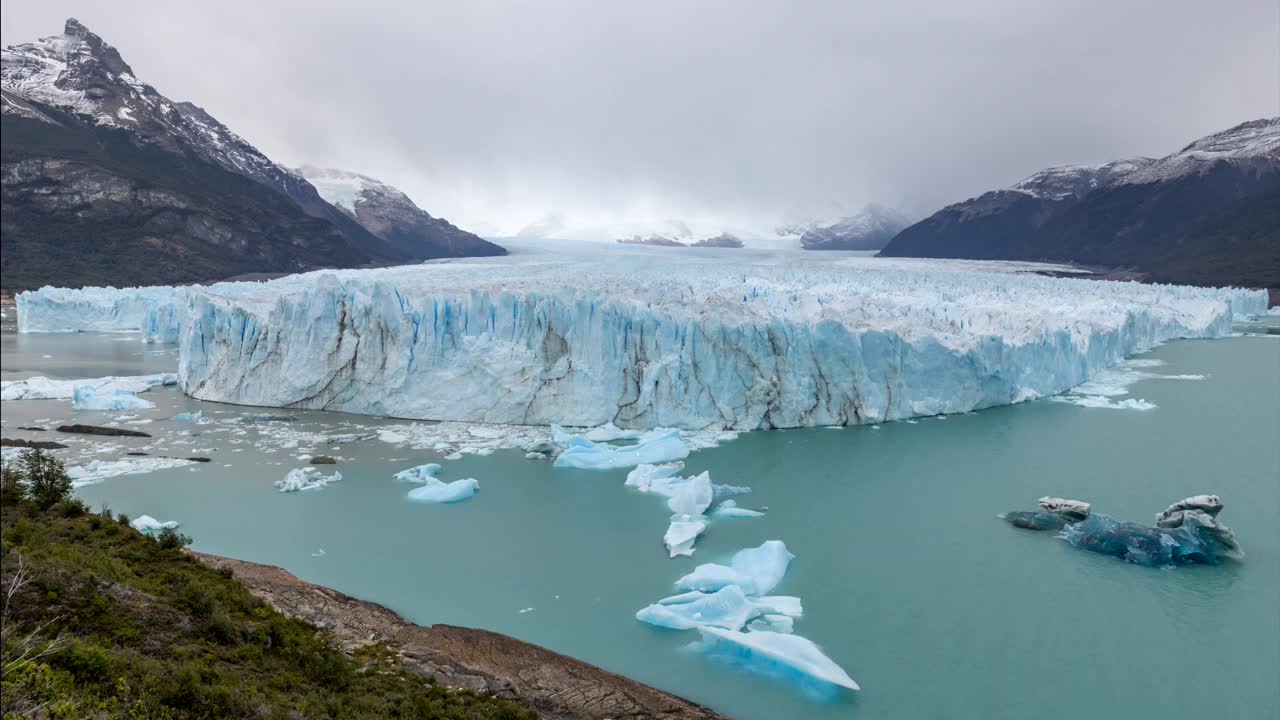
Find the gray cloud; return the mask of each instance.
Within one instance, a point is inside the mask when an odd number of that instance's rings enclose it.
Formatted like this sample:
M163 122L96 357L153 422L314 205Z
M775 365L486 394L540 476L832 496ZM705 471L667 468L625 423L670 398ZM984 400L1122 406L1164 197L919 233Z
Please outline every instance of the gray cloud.
M167 3L90 1L4 3L1 38L6 45L58 32L66 16L75 16L118 48L140 77L169 96L198 103L281 163L330 165L372 174L403 188L430 211L478 229L513 231L552 212L573 218L689 218L766 227L775 219L884 202L920 215L1053 164L1099 162L1136 154L1163 155L1202 135L1248 119L1277 114L1277 6L1274 0L1239 0L1228 7L1200 0L899 2L442 2L344 2Z

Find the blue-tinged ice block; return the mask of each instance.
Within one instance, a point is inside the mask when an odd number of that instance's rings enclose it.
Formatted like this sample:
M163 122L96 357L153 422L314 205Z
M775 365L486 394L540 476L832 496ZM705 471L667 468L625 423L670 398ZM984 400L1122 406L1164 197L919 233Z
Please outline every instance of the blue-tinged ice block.
M466 500L472 497L478 489L478 481L473 478L466 478L450 482L434 481L409 491L407 495L409 500L422 503L452 503Z
M679 590L713 592L730 585L737 585L748 595L765 595L781 581L794 557L782 541L771 540L755 548L740 550L731 557L728 565L709 563L700 565L691 573L680 578L675 585Z
M812 642L798 635L760 630L742 632L704 625L697 628L702 635L702 641L696 645L702 652L727 659L748 670L794 681L812 689L837 688L860 690L859 685L841 667L828 657Z
M620 446L592 442L583 437L574 436L553 463L555 467L603 470L628 468L643 464L661 464L683 459L689 455L688 446L681 440L679 431L671 430L644 435L634 445Z
M129 410L154 408L155 404L139 397L132 391L119 388L100 394L90 385L83 385L75 388L73 396L73 408L81 410Z

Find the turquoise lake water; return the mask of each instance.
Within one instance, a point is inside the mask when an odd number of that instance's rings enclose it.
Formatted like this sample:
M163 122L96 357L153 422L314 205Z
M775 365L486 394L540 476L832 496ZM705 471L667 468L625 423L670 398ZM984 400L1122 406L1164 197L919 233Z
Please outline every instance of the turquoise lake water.
M476 477L482 489L472 501L450 506L412 505L392 473L438 457L371 439L335 446L344 480L315 493L278 493L270 484L301 463L297 449L258 445L248 438L165 420L178 411L202 409L212 420L236 418L245 408L193 401L171 387L142 395L159 404L137 428L157 435L152 453L209 455L210 464L112 478L78 491L93 506L181 521L198 550L284 566L302 578L387 605L417 622L485 627L538 643L679 694L742 720L810 718L1267 718L1280 711L1280 337L1253 336L1169 343L1142 357L1164 361L1161 373L1207 375L1202 381L1143 380L1129 392L1158 406L1150 411L1097 409L1046 401L882 427L755 432L688 457L687 472L709 470L714 482L751 486L739 504L770 509L762 519L715 520L691 558L669 559L661 543L668 515L662 500L623 488L626 473L561 470L512 450L443 462L442 479ZM818 700L783 682L742 673L684 649L697 633L660 630L634 621L634 611L672 592L673 581L696 566L770 539L783 540L797 557L776 593L802 596L805 610L795 632L814 641L863 686L863 692ZM1226 506L1219 519L1234 529L1248 554L1243 563L1153 570L1073 549L1052 535L1017 530L995 518L1003 510L1031 508L1045 494L1090 500L1096 511L1144 523L1170 503L1195 493L1218 493ZM19 336L3 334L4 376L90 377L172 370L174 354L126 335ZM17 401L4 403L4 436L37 437L15 429L32 423L102 422L124 413L75 412L68 401ZM394 421L292 410L297 430L371 428ZM113 458L151 441L121 441L97 458Z

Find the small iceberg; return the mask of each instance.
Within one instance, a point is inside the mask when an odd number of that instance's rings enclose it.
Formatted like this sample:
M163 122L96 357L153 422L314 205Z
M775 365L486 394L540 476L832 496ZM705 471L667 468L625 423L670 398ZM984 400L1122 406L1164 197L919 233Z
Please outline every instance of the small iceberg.
M170 420L176 422L200 423L203 416L203 411L197 411L195 412L186 412L177 414L171 417Z
M707 524L703 519L673 519L670 524L664 536L663 541L669 552L669 556L673 558L679 556L691 556L693 552L693 546L698 536L705 531Z
M435 477L442 467L436 463L427 463L397 473L393 476L398 480L423 484L407 493L408 500L423 503L452 503L466 500L473 496L478 489L478 481L473 478L466 478L447 483Z
M327 485L342 480L341 472L335 472L331 475L325 476L314 465L305 468L290 470L284 479L272 483L281 492L308 492L320 490Z
M751 518L764 516L765 512L738 507L736 501L730 499L726 499L718 504L716 508L711 514L713 518Z
M675 515L690 516L697 516L703 514L712 502L713 492L709 472L705 472L689 478L679 485L668 499L668 507Z
M617 446L594 442L582 436L569 436L565 448L555 460L554 467L601 470L632 468L642 464L662 464L688 457L689 449L682 439L678 430L660 430L644 433L633 446ZM563 440L562 429L554 437Z
M593 442L608 442L620 440L634 440L640 438L644 433L644 431L638 430L626 430L619 428L610 422L598 427L591 429L584 434L585 438Z
M812 642L798 635L760 630L743 632L704 625L697 628L702 635L702 641L695 646L707 655L720 656L754 672L795 680L804 685L820 689L824 686L860 690L859 686L842 668L829 658Z
M466 500L472 497L478 489L478 481L473 478L466 478L446 483L438 480L410 491L407 495L409 500L422 503L452 503Z
M166 529L176 529L181 524L176 521L161 522L154 518L148 515L143 515L130 522L130 525L138 531L148 534L157 534Z
M80 410L126 410L149 409L156 407L154 403L138 397L135 392L126 389L118 388L99 395L94 385L83 385L75 388L73 395L73 408Z
M709 563L700 565L692 572L680 578L675 584L678 589L689 591L715 592L728 585L738 585L746 595L765 595L779 583L795 556L789 552L782 541L772 539L755 548L740 550L731 557L728 565Z

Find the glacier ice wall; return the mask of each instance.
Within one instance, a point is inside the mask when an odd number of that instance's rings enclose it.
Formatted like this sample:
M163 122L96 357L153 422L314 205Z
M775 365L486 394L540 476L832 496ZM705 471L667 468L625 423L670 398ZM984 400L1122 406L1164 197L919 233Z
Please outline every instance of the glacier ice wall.
M505 423L745 429L865 423L977 409L1061 393L1127 356L1169 339L1226 335L1234 312L1259 312L1266 300L1261 292L1085 281L994 271L938 261L903 263L868 258L829 266L652 264L621 269L600 263L547 263L519 266L433 265L382 270L319 272L260 285L253 290L191 289L180 334L180 380L187 393L202 399L254 405L317 408L400 417Z
M1130 355L1172 338L1227 335L1233 315L1265 313L1265 292L1093 281L1037 275L1035 264L856 257L820 262L794 254L744 254L736 261L602 254L592 257L529 256L369 270L321 271L264 282L219 283L208 287L67 290L48 288L18 295L22 331L135 329L150 341L179 342L179 373L184 391L200 399L265 406L317 408L418 419L517 424L615 425L620 428L746 429L867 423L983 408L1061 393Z

